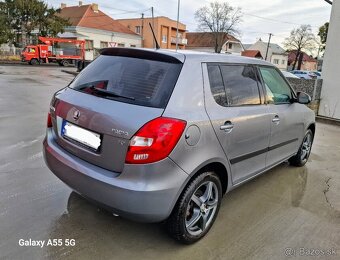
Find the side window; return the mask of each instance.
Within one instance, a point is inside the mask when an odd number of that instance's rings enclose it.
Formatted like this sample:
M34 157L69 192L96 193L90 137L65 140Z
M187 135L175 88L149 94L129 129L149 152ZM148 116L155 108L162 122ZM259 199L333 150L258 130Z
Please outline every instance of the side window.
M220 69L218 65L208 65L208 68L209 80L212 94L217 104L218 104L222 106L228 106L225 90L222 78Z
M265 67L260 67L260 72L262 76L265 86L267 94L267 99L268 103L281 104L290 103L290 102L292 98L292 92L289 86L279 73L275 68Z
M229 107L230 106L253 105L257 105L261 104L259 88L259 83L256 75L255 70L252 66L238 65L224 65L220 66L227 99Z

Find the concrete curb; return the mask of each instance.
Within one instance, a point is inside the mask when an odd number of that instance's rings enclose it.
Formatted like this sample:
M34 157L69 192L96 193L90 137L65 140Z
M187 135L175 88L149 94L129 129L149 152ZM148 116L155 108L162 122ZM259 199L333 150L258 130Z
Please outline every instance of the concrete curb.
M340 126L340 120L332 118L320 116L317 116L316 119L317 122L323 123L327 124Z

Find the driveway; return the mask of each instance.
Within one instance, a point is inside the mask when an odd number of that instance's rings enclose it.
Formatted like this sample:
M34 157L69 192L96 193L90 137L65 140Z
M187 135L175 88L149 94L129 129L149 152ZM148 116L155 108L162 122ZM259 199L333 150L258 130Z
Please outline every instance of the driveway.
M204 239L194 245L186 246L177 243L167 236L161 224L139 224L122 219L96 207L74 193L48 170L43 161L42 150L42 141L45 133L46 117L52 94L69 83L73 76L63 72L57 67L36 67L0 66L0 235L0 258L17 259L65 258L74 259L277 259L298 258L303 255L311 254L318 255L317 259L340 259L340 127L318 123L315 142L309 163L304 168L294 168L285 163L246 184L226 195L223 201L219 215L212 229ZM35 240L45 241L44 246L29 247L18 243ZM47 245L48 239L57 239L54 244ZM70 239L76 243L66 244L66 239Z

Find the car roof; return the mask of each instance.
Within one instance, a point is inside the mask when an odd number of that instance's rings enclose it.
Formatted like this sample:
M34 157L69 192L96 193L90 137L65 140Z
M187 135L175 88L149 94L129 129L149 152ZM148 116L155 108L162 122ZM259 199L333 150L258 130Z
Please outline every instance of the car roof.
M160 52L164 54L170 55L177 58L179 55L183 55L182 57L186 60L195 60L203 62L230 63L235 63L250 64L259 65L274 66L274 65L266 61L261 60L259 59L241 56L240 55L230 54L216 53L202 52L187 50L177 50L179 51L168 49L161 49L157 50L152 50L156 52Z
M156 49L134 48L106 48L101 50L101 53L111 53L114 55L118 53L123 53L130 55L132 52L134 56L146 56L144 57L158 56L157 54L164 56L165 55L169 57L174 58L182 63L183 63L187 60L194 60L199 62L224 63L239 63L244 64L263 65L270 66L274 67L274 65L268 62L259 59L246 57L238 55L230 54L221 54L204 52L200 52L188 50L178 50L178 51L170 49Z

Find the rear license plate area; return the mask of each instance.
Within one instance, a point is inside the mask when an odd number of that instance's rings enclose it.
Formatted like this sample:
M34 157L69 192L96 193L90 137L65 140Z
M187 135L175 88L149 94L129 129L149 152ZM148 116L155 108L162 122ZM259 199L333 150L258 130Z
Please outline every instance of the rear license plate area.
M63 120L61 131L61 136L65 139L82 147L84 147L92 151L97 152L99 151L101 144L102 140L101 135L92 131L83 128L69 122L65 120Z

